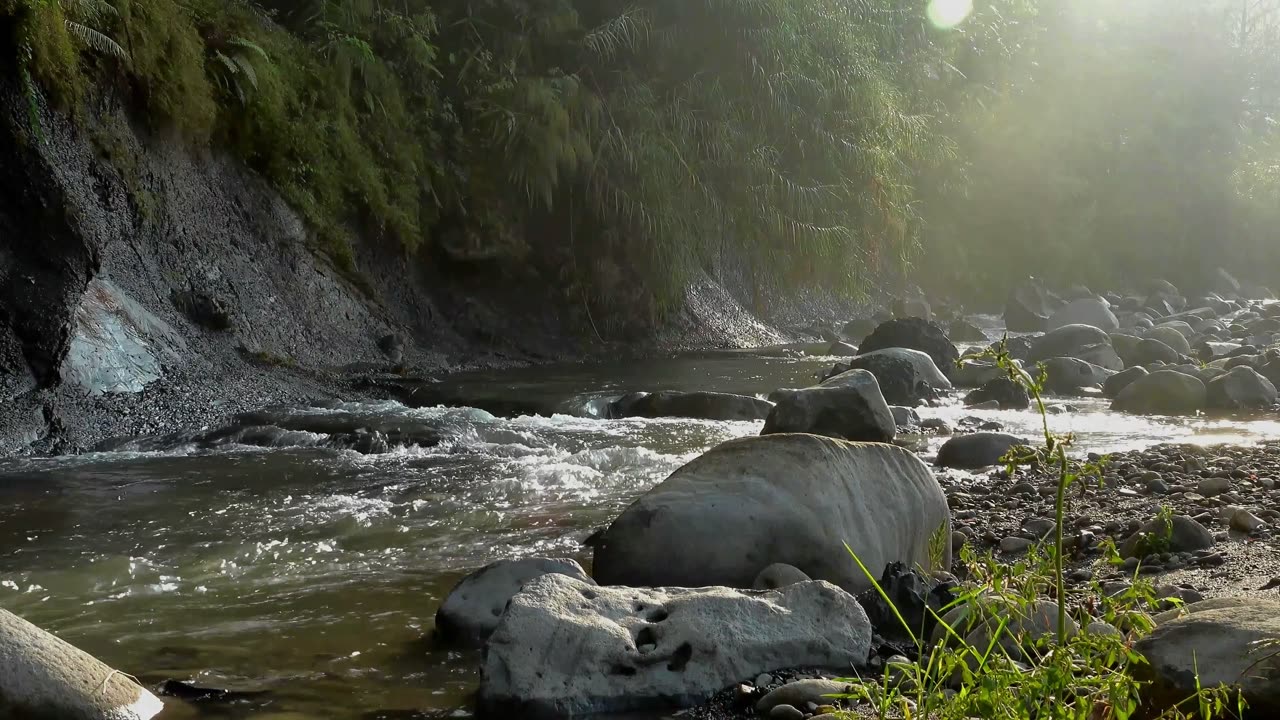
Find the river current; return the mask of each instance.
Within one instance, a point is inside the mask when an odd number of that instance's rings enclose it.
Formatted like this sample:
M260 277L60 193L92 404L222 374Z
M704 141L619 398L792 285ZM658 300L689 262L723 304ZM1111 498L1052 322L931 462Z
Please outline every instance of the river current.
M199 716L282 720L465 717L478 679L479 654L435 647L430 639L434 612L445 593L463 574L498 558L533 555L574 557L587 564L581 541L672 471L716 443L760 432L761 423L597 418L606 399L631 390L697 389L756 394L814 383L814 374L836 359L779 352L708 353L646 362L472 373L423 390L451 406L412 408L392 402L270 409L255 420L277 428L268 441L229 431L215 444L181 436L122 444L117 450L57 458L0 460L0 604L149 684L175 679L250 692L243 701L198 711L175 703L162 718ZM1102 400L1069 399L1076 411L1051 418L1055 430L1075 430L1080 450L1104 452L1173 441L1236 443L1280 433L1275 420L1136 418L1111 414ZM966 415L1001 421L1008 431L1034 438L1040 419L1030 412L969 411L956 402L919 413L957 421ZM337 439L362 428L413 428L383 453L360 452Z

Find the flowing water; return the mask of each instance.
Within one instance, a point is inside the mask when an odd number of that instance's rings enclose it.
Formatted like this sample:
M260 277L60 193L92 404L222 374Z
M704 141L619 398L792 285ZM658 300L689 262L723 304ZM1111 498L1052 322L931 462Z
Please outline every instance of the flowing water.
M203 713L224 717L285 720L467 716L479 655L435 647L430 640L434 611L448 589L466 572L498 558L536 554L586 559L579 542L671 471L709 447L730 438L759 433L761 423L678 420L599 420L603 400L634 389L705 389L754 394L811 384L815 373L834 359L777 353L711 353L649 362L477 373L422 388L423 401L455 404L415 409L393 402L273 409L225 432L126 443L114 451L59 458L0 460L0 604L150 684L171 678L265 693ZM1239 442L1280 432L1276 421L1130 418L1108 413L1100 400L1072 400L1079 412L1053 417L1054 428L1076 430L1082 450L1108 451L1168 441ZM1013 432L1033 437L1039 418L1028 412L973 412L949 405L920 412L956 420L968 414L1001 421ZM381 429L386 440L374 453L361 429ZM195 711L175 703L162 717L192 717Z

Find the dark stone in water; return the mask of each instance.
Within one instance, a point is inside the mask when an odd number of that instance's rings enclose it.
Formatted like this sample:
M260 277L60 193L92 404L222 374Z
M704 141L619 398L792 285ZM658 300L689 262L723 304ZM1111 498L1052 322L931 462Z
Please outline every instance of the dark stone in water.
M176 697L192 703L202 703L206 702L223 703L243 702L263 698L269 691L238 691L216 688L202 687L186 682L171 679L163 682L156 689L157 694L163 696Z

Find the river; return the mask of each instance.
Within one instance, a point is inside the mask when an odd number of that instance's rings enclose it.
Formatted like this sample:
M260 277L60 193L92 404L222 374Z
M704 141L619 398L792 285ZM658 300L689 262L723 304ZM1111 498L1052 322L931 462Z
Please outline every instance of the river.
M707 353L653 361L471 373L422 390L461 407L410 408L392 401L278 409L259 417L287 427L324 427L327 433L293 429L272 436L273 447L242 444L246 436L229 433L217 443L196 443L185 435L126 444L114 451L47 459L0 459L0 604L150 684L170 678L264 693L239 704L205 710L210 717L281 719L464 717L477 681L478 653L438 649L429 640L435 610L447 590L466 572L498 558L536 554L586 559L579 542L677 467L718 442L760 432L761 422L596 419L604 399L632 390L697 389L766 394L775 388L806 386L834 357L793 357L779 353ZM1070 400L1077 412L1052 417L1055 430L1075 430L1080 450L1107 452L1168 441L1239 442L1280 433L1274 420L1139 419L1111 414L1102 400ZM411 427L428 445L408 441L376 455L345 449L334 438L358 427ZM999 421L1010 431L1033 438L1040 421L1031 412L969 411L954 402L919 412L955 421L967 414ZM162 717L193 717L194 711L174 704Z

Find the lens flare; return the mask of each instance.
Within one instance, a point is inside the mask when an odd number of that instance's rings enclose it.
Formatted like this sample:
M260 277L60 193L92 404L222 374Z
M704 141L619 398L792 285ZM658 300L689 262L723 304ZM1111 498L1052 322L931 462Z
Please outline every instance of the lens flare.
M938 28L947 29L955 27L965 20L971 13L973 9L973 0L931 0L928 6L927 13L929 20Z

